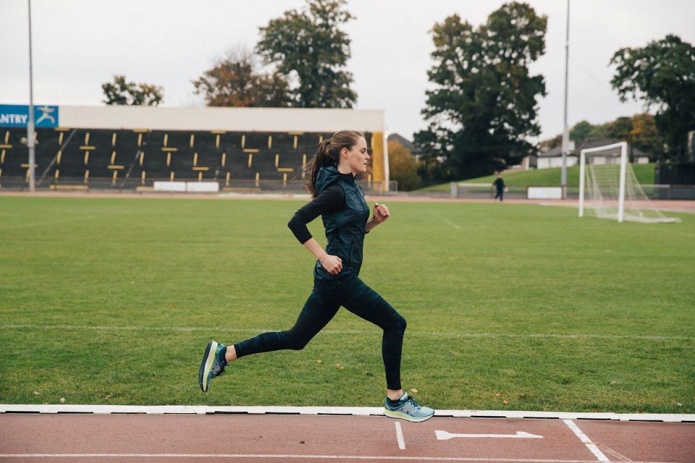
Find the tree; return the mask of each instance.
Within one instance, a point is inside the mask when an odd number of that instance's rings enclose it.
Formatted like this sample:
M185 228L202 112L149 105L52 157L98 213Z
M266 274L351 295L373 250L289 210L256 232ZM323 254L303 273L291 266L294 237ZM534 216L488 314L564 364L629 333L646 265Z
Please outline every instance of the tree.
M265 59L266 63L275 65L278 72L291 78L292 106L312 108L351 108L358 96L350 87L353 80L352 74L344 70L350 55L350 38L340 27L354 17L342 7L346 5L346 0L307 0L308 9L286 11L283 17L271 20L267 26L260 28L261 39L255 49Z
M125 76L121 75L113 75L113 82L101 84L105 95L104 103L108 105L138 105L157 106L163 102L163 88L152 84L142 83L127 82Z
M626 141L633 147L649 155L652 160L656 159L663 150L664 138L656 128L655 117L647 112L629 117L620 117L612 121L597 125L593 125L587 121L581 121L573 126L570 130L570 138L578 146L589 140L604 139L619 141ZM560 146L562 135L560 134L553 138L538 142L541 149L548 150Z
M602 138L617 140L623 140L631 143L631 133L633 125L632 118L623 116L618 118L613 121L597 126L598 132Z
M522 157L532 153L533 147L525 138L540 135L540 127L537 122L537 97L546 95L544 79L541 75L530 76L529 65L544 53L547 18L537 16L533 8L524 3L513 2L504 5L489 16L486 24L476 28L454 15L435 25L433 31L435 66L427 73L435 88L426 92L426 108L421 112L430 123L428 129L415 134L415 142L429 155L444 159L445 172L449 177L462 179L486 175L520 161Z
M632 119L632 127L630 134L631 145L635 148L649 154L652 161L656 160L659 154L663 152L663 148L665 141L663 137L656 128L655 117L648 113L634 115Z
M411 151L398 141L393 140L388 142L389 178L398 182L398 189L402 191L410 191L416 189L420 184L420 178L418 174L419 163L412 154Z
M590 138L591 132L593 127L587 120L583 120L573 126L569 133L570 140L574 141L578 145Z
M549 139L543 140L538 143L538 150L542 153L549 151L555 148L561 148L563 135L559 134L554 137ZM571 136L570 134L570 139L573 140ZM571 129L569 133L571 134Z
M260 70L259 57L253 55L250 51L242 49L232 49L227 52L225 57L217 60L212 69L208 70L197 80L193 81L194 93L204 96L207 106L224 107L287 107L290 103L289 86L286 78L278 73L264 73Z
M645 48L622 48L613 55L610 63L616 65L616 73L611 81L612 87L618 91L621 101L625 101L630 97L636 101L643 100L647 107L656 106L657 110L655 117L656 126L664 135L669 146L671 159L676 160L685 154L688 132L695 129L695 48L674 35L667 35L663 40L649 42Z

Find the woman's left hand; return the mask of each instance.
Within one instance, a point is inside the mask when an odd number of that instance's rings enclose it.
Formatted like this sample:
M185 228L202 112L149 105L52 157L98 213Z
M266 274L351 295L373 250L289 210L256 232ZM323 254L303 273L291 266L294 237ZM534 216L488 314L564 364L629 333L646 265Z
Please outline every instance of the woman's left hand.
M378 223L382 223L390 216L390 212L387 206L379 203L375 203L373 213L374 220Z

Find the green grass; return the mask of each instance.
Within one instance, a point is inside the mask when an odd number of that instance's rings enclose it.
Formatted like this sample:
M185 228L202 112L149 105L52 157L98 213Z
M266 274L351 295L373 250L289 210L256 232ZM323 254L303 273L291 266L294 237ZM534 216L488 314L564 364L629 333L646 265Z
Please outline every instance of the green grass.
M527 187L557 187L561 185L561 168L549 168L547 169L538 169L525 171L519 170L504 171L503 177L506 185L512 190L525 191ZM636 164L632 166L638 181L641 185L650 185L654 184L655 170L654 164ZM577 190L579 186L579 166L572 166L567 168L567 188L573 190ZM497 176L491 175L489 176L466 180L462 183L486 183L491 185ZM433 192L450 190L450 183L445 183L425 188L420 190Z
M301 352L278 352L241 359L203 395L197 386L197 370L204 346L211 337L229 344L263 331L290 328L310 290L313 259L295 240L285 225L301 201L0 197L0 403L55 403L110 404L154 404L379 406L384 392L379 330L344 311ZM429 406L441 409L505 409L571 411L695 413L695 216L681 214L682 224L650 225L577 218L575 209L532 205L392 202L392 219L367 236L362 277L408 319L403 365L404 386ZM323 240L319 219L311 228Z

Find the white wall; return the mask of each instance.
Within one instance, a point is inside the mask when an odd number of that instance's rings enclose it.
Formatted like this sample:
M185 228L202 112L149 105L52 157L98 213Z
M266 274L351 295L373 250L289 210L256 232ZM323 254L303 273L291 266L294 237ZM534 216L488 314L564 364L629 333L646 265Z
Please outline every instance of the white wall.
M537 169L556 168L562 167L562 159L561 155L556 157L538 157L537 162ZM573 156L568 156L566 159L568 167L574 166L578 164L578 159Z
M335 132L341 130L354 130L385 133L385 115L383 110L323 109L277 108L164 108L144 106L64 106L60 105L59 126L68 128L117 129L185 130L263 131L272 132L294 131L309 132Z

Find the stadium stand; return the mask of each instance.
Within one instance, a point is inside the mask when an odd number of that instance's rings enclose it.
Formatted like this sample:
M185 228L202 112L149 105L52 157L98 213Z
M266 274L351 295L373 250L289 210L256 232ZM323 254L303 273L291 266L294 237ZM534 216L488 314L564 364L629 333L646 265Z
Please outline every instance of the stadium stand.
M54 129L37 129L36 160L37 186L57 189L92 188L107 188L130 189L151 187L154 181L218 181L221 190L247 189L262 190L297 190L302 188L301 173L308 160L313 157L317 144L330 133L187 131L76 129L58 128ZM26 130L17 128L4 129L0 149L0 184L19 185L28 181ZM367 133L367 143L371 143L371 133Z
M36 187L47 189L110 189L147 191L154 188L155 182L216 182L221 190L259 191L278 190L303 191L302 169L312 157L319 142L339 130L352 129L364 132L373 155L372 172L361 180L365 189L389 190L384 115L382 111L361 110L272 108L168 108L121 106L90 107L86 106L59 106L52 111L54 124L49 127L36 127L35 164ZM0 125L0 188L26 188L30 185L26 126ZM12 112L21 110L20 106L0 105L0 111Z

